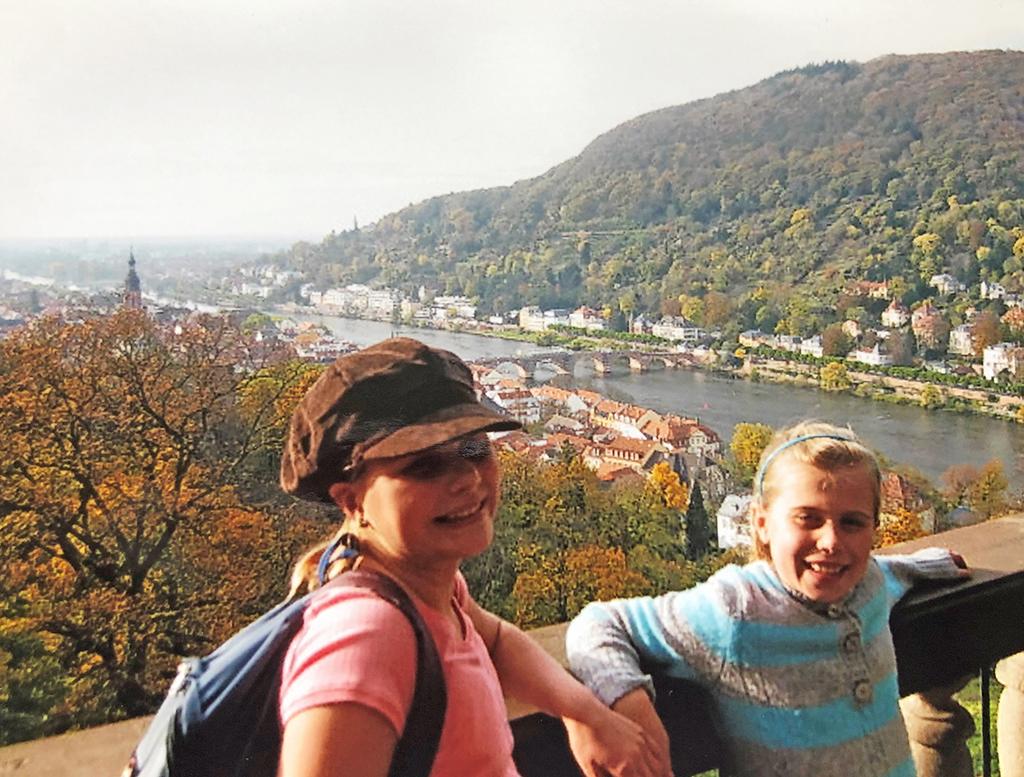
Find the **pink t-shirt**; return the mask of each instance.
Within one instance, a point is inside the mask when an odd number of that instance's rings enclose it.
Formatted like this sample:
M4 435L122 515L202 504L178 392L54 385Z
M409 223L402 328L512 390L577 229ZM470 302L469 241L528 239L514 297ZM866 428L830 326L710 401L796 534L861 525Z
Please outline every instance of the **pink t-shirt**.
M280 701L282 726L301 710L342 702L357 702L380 712L400 734L412 700L416 662L416 642L411 625L399 610L366 589L329 587L314 597L305 613L304 623L285 656ZM518 777L512 757L513 741L498 677L485 646L462 607L469 595L462 575L457 576L454 605L463 626L462 631L442 615L411 596L434 639L441 659L447 688L447 710L438 752L430 777Z

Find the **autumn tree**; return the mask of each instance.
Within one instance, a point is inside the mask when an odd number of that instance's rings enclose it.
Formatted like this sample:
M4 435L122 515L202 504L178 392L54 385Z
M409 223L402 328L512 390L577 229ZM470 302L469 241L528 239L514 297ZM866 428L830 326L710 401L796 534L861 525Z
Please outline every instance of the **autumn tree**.
M678 482L672 487L674 472L663 476L662 487L646 483L625 483L608 489L570 448L552 462L539 462L520 454L504 451L498 454L503 473L501 502L495 524L495 537L488 551L463 563L463 571L476 600L485 606L524 625L541 625L565 620L575 614L572 608L588 596L596 596L598 583L580 559L585 558L611 575L600 590L621 595L658 592L658 585L689 580L680 566L685 551L680 509L667 505L665 499L679 499Z
M823 330L821 337L822 349L823 356L835 356L842 357L847 355L853 347L853 341L845 331L840 323L832 323Z
M197 318L170 331L135 310L68 323L57 318L38 319L0 342L0 552L6 573L0 585L0 617L18 618L25 636L39 639L64 673L67 694L63 704L82 725L150 712L179 657L206 651L281 596L287 566L298 544L312 538L313 528L300 520L287 526L288 508L267 512L243 499L242 476L284 408L273 408L289 389L285 379L272 391L253 391L250 382L280 356L252 343L223 318ZM239 398L248 395L245 413Z
M970 335L973 352L976 357L982 356L985 348L1001 341L1001 322L996 313L990 310L985 310L975 316L970 328Z
M921 518L918 514L905 508L900 507L893 513L881 513L880 518L880 525L876 532L874 547L883 547L925 536Z
M969 465L957 465L949 468L941 475L944 484L943 493L951 504L965 506L983 519L999 513L1006 508L1006 493L1008 482L1005 476L1002 463L999 459L992 459L980 468Z
M682 482L678 473L674 471L668 461L661 461L653 466L648 479L648 485L657 495L665 506L681 512L686 510L689 500L689 492L686 484Z
M1006 493L1008 482L1004 472L1002 462L998 459L992 459L981 467L978 478L967 488L967 500L970 507L973 512L983 518L988 518L998 514L1005 510L1007 504Z
M752 479L763 451L771 439L774 433L771 427L765 424L740 422L735 426L730 443L730 451L737 468L737 473L740 478L748 482Z
M703 298L704 308L703 313L704 325L708 327L722 326L730 320L733 312L733 303L726 294L716 291L709 291Z
M822 389L829 391L841 391L849 388L851 384L845 364L838 362L831 362L821 367L819 374L819 380Z

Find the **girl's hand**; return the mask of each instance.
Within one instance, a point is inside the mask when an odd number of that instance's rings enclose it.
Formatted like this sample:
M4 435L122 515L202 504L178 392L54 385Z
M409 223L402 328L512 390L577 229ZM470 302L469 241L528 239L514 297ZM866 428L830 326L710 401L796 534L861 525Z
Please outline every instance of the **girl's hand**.
M962 555L954 551L949 550L950 557L960 571L960 577L966 578L970 577L972 573L965 560Z
M625 708L643 720L631 719L627 711L622 713L603 707L585 722L565 718L570 748L586 777L673 777L668 736L647 695L642 689L637 689L615 704L617 708L626 699L638 693L643 699L625 703Z

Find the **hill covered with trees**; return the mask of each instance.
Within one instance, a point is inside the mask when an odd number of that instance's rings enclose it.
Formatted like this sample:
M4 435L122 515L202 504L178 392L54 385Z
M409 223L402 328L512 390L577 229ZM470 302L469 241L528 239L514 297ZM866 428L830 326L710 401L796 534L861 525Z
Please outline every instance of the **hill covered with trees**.
M829 62L780 73L748 88L642 115L600 136L575 157L537 177L510 186L438 196L389 215L370 226L328 235L320 244L298 243L280 259L322 286L360 282L478 297L482 310L499 312L530 303L548 307L584 304L626 312L684 312L708 326L780 328L797 334L827 322L850 279L888 280L906 303L928 295L925 280L947 269L967 283L985 279L1024 289L1024 190L1024 52L990 51L885 57L865 63Z

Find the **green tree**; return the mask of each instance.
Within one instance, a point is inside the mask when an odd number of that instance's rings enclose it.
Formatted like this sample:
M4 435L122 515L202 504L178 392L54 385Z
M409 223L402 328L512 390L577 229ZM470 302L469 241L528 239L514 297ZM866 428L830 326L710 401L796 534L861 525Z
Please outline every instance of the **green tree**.
M694 483L685 518L686 555L689 560L697 560L706 554L709 550L711 534L712 534L708 516L699 484Z

